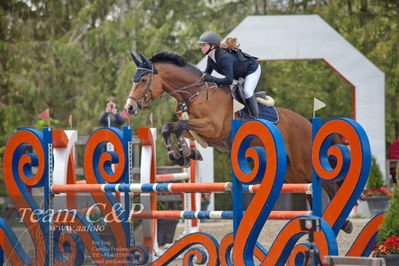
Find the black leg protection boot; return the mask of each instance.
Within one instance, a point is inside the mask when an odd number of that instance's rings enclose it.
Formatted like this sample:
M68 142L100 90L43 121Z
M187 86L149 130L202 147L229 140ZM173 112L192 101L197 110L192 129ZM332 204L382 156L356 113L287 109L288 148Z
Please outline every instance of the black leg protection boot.
M252 118L254 119L259 118L259 114L258 105L255 96L251 96L250 98L246 99L246 103L250 110Z

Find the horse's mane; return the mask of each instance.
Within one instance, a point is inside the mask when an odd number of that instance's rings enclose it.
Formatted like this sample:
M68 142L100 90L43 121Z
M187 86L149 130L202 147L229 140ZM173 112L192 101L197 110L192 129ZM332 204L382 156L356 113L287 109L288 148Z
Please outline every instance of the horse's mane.
M178 54L177 53L162 51L163 52L159 52L153 56L150 60L153 63L165 63L172 64L177 66L187 68L185 69L191 70L194 74L201 75L202 73L198 68L193 65L189 64L185 58Z

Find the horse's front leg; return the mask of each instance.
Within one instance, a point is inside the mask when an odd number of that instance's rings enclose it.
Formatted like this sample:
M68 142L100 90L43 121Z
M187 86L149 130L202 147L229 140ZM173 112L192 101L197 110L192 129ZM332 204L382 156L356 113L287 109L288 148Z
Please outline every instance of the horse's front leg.
M173 129L173 131L176 136L177 143L179 144L180 150L184 158L198 160L203 160L201 153L195 148L191 150L185 139L183 135L184 132L190 129L188 120L179 120Z
M181 153L177 151L175 147L173 145L171 138L171 133L172 133L176 123L172 122L168 122L170 123L165 123L162 128L161 133L164 139L165 144L167 149L170 160L178 164L179 165L183 165L185 160Z

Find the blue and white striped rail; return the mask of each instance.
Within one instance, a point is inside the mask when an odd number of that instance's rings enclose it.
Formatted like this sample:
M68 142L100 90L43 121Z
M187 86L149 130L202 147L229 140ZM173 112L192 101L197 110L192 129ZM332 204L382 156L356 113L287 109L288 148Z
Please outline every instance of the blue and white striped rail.
M232 182L225 182L223 183L194 183L196 184L188 183L165 183L143 184L77 184L55 185L51 186L51 190L54 194L71 192L76 193L104 192L127 192L138 193L161 192L186 193L207 192L226 192L231 191L232 186Z
M127 192L138 193L161 192L186 193L207 192L230 192L232 187L232 182L223 182L219 183L168 183L124 184L76 184L54 185L52 187L52 194L72 192L77 193L104 192ZM281 193L306 193L311 194L311 184L284 184ZM259 185L243 185L243 191L254 193L259 190Z
M233 219L233 211L141 211L143 212L133 213L130 217L130 222L134 219Z
M140 211L142 212L132 213L128 220L132 223L134 219L233 219L233 211L179 211ZM272 211L269 216L269 220L270 219L286 220L294 218L298 216L307 215L311 215L312 211Z

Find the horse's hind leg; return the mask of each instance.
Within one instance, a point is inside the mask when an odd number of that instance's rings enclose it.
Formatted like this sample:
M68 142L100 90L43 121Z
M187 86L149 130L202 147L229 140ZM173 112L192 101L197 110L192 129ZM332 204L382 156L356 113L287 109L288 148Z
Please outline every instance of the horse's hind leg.
M334 190L335 185L332 183L323 182L323 190L326 192L329 199L329 201L331 201L335 194ZM352 223L348 218L343 225L342 224L341 230L348 234L350 234L353 230L353 225ZM306 199L310 207L311 209L312 207L312 196L310 195L306 195Z
M184 158L176 149L173 145L172 143L171 136L170 136L172 132L175 125L175 123L169 123L171 122L164 124L161 131L162 136L163 136L170 160L180 165L184 164Z
M330 200L331 201L336 194L336 192L339 188L341 186L342 182L334 183L327 182L323 182L323 187L326 192L327 193ZM353 225L351 221L348 218L342 226L341 229L342 230L346 233L349 234L351 233L353 229Z
M331 201L335 195L337 190L338 190L340 185L336 183L324 182L323 183L323 190L326 192L329 199ZM301 176L299 172L295 172L292 167L292 166L288 160L289 166L287 168L286 181L290 183L294 183L296 182L293 180L299 180L294 178L295 175L296 177ZM348 219L347 219L340 229L344 231L344 232L349 234L353 231L353 226L352 222ZM305 196L310 209L312 209L312 196L307 194ZM303 176L302 180L306 180L306 182L310 182L311 178L306 178Z

